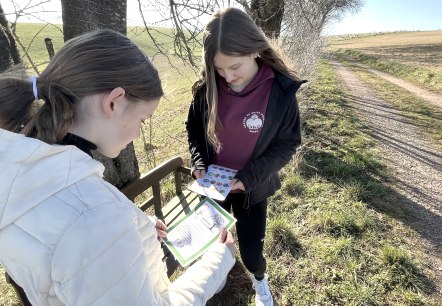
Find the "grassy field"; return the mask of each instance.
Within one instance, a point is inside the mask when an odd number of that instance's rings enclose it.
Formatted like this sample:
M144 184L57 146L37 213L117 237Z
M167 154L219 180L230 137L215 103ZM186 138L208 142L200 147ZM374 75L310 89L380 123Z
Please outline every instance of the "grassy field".
M27 64L30 64L29 59L25 54L30 53L32 61L36 66L39 72L48 64L49 58L45 45L44 38L51 38L55 51L59 49L63 44L62 25L57 24L25 23L19 23L17 26L17 35L19 39L18 45L22 56ZM142 27L128 27L128 36L147 53L150 57L155 59L159 54L146 30ZM163 28L155 28L151 33L159 47L167 53L174 54L173 46L172 33L171 29ZM199 46L193 46L198 57L200 50ZM177 65L178 68L183 65Z
M385 182L389 171L380 163L372 140L363 133L363 129L351 112L330 67L323 65L318 79L306 93L302 103L304 123L304 146L300 153L299 163L284 169L284 189L272 202L270 226L267 253L273 254L270 266L277 272L274 278L275 284L282 287L281 301L283 305L412 305L432 303L424 297L432 291L431 272L425 270L424 253L410 252L413 243L419 243L416 236L403 221L408 212L403 211L392 201L394 193Z
M344 39L340 37L331 38L329 42L328 50L348 59L354 60L368 65L376 69L383 71L412 82L426 89L442 95L442 31L431 31L429 32L400 32L388 34L384 34L348 39Z
M303 124L303 145L290 164L282 170L283 188L270 200L267 236L265 244L271 287L278 305L439 305L434 273L428 265L427 248L408 224L413 217L411 212L402 210L395 200L398 196L388 185L388 169L381 163L373 141L364 134L364 128L353 114L331 68L325 62L320 66L318 79L299 95ZM179 60L173 60L174 66L181 66L179 71L170 68L169 63L164 57L159 56L154 59L162 77L166 93L157 112L144 132L144 138L135 142L136 151L142 170L146 170L173 155L181 155L188 161L187 147L183 123L190 98L189 88L195 79L195 72L189 67L184 67ZM242 266L239 262L230 276L226 289L212 299L208 305L253 305L253 294L250 281L246 275ZM5 283L0 272L0 305L17 305L11 289ZM38 56L44 63L46 54L36 49Z
M329 48L333 50L342 49L347 49L356 50L368 55L372 55L382 59L393 60L402 63L428 67L442 72L442 31L433 31L419 32L405 32L385 33L377 35L370 35L348 39L343 39L340 37L332 37L329 41Z
M178 155L182 156L186 161L189 161L187 139L184 124L187 114L188 107L191 100L190 88L196 79L196 74L191 67L181 67L178 72L175 68L170 68L169 61L162 57L156 57L154 62L160 73L165 93L166 93L159 106L154 116L149 120L148 125L143 131L142 137L134 142L135 149L140 162L140 171L144 172L150 169L155 165L173 156ZM172 59L177 67L181 62L177 59Z

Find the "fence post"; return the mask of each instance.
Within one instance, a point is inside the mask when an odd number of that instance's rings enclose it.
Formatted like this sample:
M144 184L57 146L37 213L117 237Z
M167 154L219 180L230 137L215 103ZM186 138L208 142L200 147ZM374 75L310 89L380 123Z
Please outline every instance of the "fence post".
M45 43L49 56L50 59L52 59L55 53L54 50L52 42L53 41L49 38L45 38Z

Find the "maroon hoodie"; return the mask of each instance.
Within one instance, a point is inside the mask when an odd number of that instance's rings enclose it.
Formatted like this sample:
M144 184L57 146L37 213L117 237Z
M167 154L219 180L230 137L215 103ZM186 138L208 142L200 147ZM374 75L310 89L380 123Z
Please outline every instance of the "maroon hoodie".
M264 124L267 106L274 77L274 73L271 67L261 62L258 72L252 81L240 92L236 92L230 89L224 78L220 78L218 100L218 114L223 128L217 129L216 134L221 144L221 148L220 153L214 156L214 164L219 165L238 170L241 170L248 162L252 156L255 146L260 135Z

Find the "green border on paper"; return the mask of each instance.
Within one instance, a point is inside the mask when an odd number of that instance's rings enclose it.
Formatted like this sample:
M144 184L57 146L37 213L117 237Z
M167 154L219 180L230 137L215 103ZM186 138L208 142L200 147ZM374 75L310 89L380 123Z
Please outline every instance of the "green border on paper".
M206 197L193 209L186 215L184 216L171 227L168 229L169 234L172 231L184 221L195 213L201 206L207 202L213 206L218 212L226 218L228 222L225 228L229 229L236 223L236 219L225 210L217 203L209 197ZM210 246L218 240L219 235L215 235L209 242L199 249L194 252L189 258L184 258L180 253L167 238L163 239L164 242L171 252L181 265L183 267L188 265L204 253L205 253Z

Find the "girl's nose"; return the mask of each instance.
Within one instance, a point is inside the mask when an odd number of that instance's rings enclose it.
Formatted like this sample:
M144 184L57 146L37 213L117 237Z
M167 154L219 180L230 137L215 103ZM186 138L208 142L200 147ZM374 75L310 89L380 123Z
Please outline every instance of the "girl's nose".
M225 78L228 83L232 81L234 78L233 74L231 73L226 73L226 74Z

